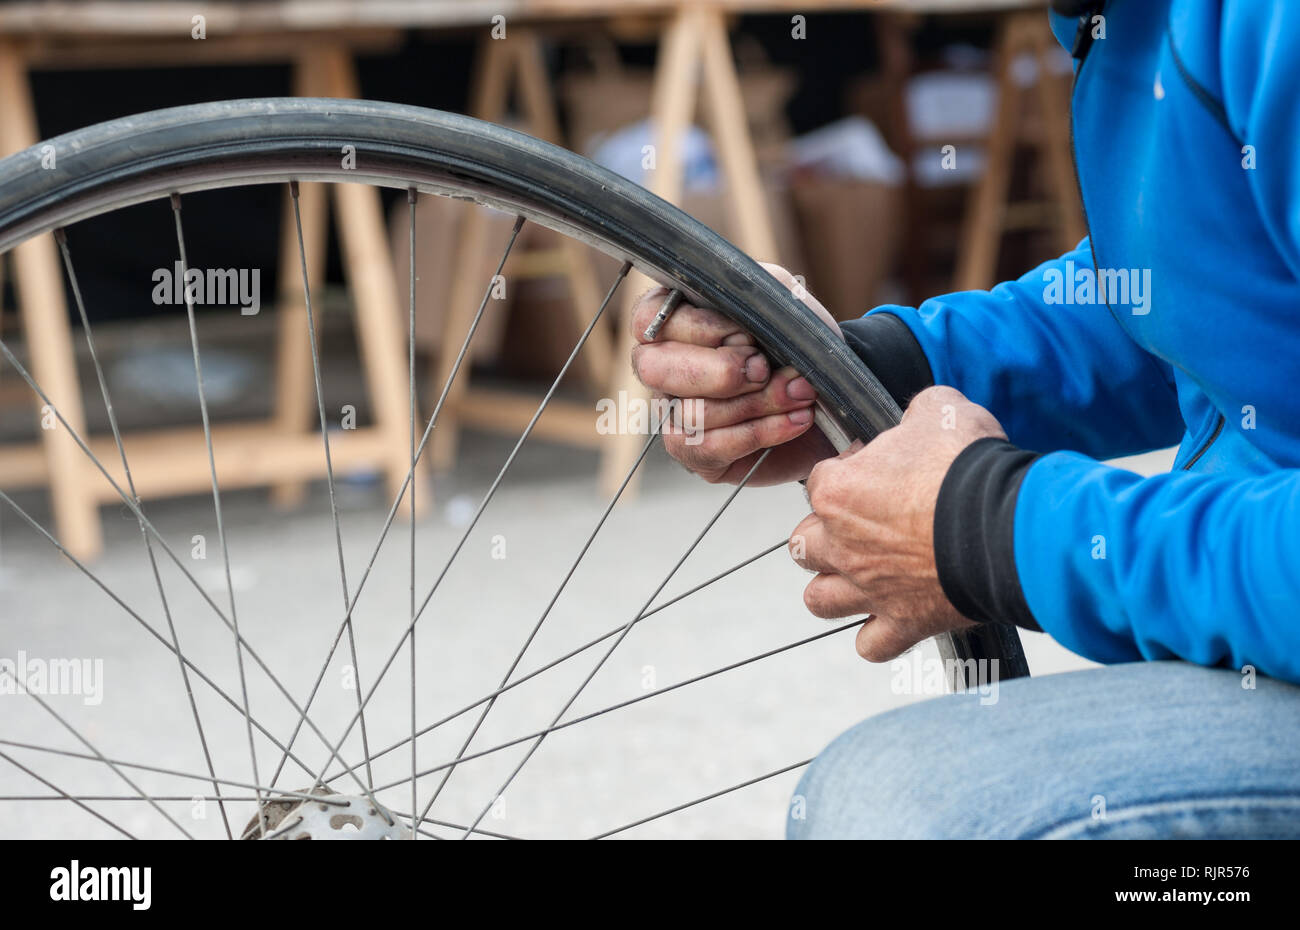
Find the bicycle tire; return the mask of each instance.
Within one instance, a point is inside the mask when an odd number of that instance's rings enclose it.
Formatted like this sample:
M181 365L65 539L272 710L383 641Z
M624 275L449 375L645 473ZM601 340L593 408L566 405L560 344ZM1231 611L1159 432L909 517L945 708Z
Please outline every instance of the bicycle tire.
M213 187L278 181L353 181L452 196L511 211L585 241L667 285L681 289L690 302L714 308L750 331L776 365L792 365L811 381L819 396L819 422L841 449L851 439L868 440L899 422L900 409L862 360L779 281L723 237L644 188L576 154L514 130L459 115L392 103L315 98L262 98L200 104L160 110L114 120L62 135L0 160L0 254L34 236L130 204ZM1010 625L989 624L939 640L944 659L998 661L1000 679L1029 674L1017 631ZM346 146L352 146L355 168L341 165ZM52 150L55 167L45 166Z

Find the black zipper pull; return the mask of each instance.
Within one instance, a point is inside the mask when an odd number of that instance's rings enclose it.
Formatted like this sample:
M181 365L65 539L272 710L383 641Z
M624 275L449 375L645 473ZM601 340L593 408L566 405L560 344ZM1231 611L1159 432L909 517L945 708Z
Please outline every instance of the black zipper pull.
M1090 50L1093 40L1091 19L1105 7L1105 0L1052 0L1052 8L1057 13L1066 16L1077 16L1079 21L1070 52L1071 56L1081 62Z

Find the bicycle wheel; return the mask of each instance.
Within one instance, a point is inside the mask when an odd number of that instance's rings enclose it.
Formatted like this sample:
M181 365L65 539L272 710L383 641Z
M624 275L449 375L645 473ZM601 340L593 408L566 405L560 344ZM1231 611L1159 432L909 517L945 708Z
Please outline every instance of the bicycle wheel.
M838 448L896 424L901 412L871 372L788 289L729 243L673 206L581 157L514 131L455 115L379 102L266 98L182 107L112 121L63 136L0 161L0 254L44 233L56 234L122 467L105 468L81 435L76 441L111 485L126 518L138 525L147 555L145 585L156 587L167 629L151 625L90 567L73 559L74 566L173 655L206 765L198 773L113 759L30 688L34 700L74 738L77 750L0 739L3 757L56 793L51 796L109 823L94 805L100 796L65 790L13 756L25 752L97 762L130 787L131 797L183 834L191 833L164 805L187 799L140 785L141 774L205 782L221 812L226 835L322 837L346 829L359 836L414 836L441 828L462 835L495 835L482 822L549 734L586 718L566 717L579 695L636 624L679 599L655 605L672 571L627 623L527 675L516 675L521 660L620 497L616 493L501 681L487 696L432 724L411 720L411 737L345 761L345 745L365 731L367 706L404 649L415 664L415 628L583 343L582 338L493 481L417 610L414 547L412 540L410 621L367 688L358 681L341 736L326 735L312 714L325 672L346 637L358 679L353 613L398 511L409 500L413 474L486 306L486 293L451 375L416 443L414 354L411 363L412 464L354 588L348 585L310 293L307 300L321 432L344 604L325 662L305 699L284 686L239 626L194 306L187 293L186 307L224 578L214 599L151 520L132 483L127 450L114 417L110 386L98 358L72 255L76 223L138 204L171 198L180 266L188 268L180 202L191 194L235 186L289 184L296 206L299 183L361 183L407 191L410 204L427 194L470 200L517 217L498 272L525 221L587 243L624 264L599 310L605 311L630 267L748 328L772 361L803 372L819 392L817 423ZM599 660L549 723L532 733L485 750L473 743L498 698L557 664L608 642ZM236 659L237 678L225 689L179 641L162 574L170 572L172 585L205 602L197 608L214 614ZM433 820L429 812L458 766L517 744L525 752L494 793L475 786L486 803L457 822ZM476 720L452 759L386 784L375 784L370 763L403 749L451 718ZM972 634L942 638L941 654L956 659L998 659L1003 679L1028 673L1014 628L991 624ZM240 713L253 777L219 777L202 718L215 712L195 692ZM287 737L260 723L250 711L248 674L257 668L295 722ZM0 341L0 354L26 380L64 430L70 427L8 346ZM46 542L66 552L56 538L5 492L0 499ZM308 733L326 750L325 764L309 765L295 749ZM253 804L249 828L233 830L228 805ZM302 791L276 787L290 762L304 772ZM279 760L271 779L263 778L257 745ZM626 487L656 439L654 429L621 487ZM56 168L43 166L41 152L58 154ZM326 787L349 778L351 795ZM716 515L687 550L687 556L716 520ZM406 797L411 809L400 812L397 796ZM298 227L304 283L308 275Z

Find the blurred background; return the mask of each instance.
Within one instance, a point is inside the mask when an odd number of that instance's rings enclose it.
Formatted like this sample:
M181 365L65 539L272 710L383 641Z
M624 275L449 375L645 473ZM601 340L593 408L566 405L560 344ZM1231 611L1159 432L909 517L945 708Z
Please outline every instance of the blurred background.
M92 1L0 4L0 141L5 155L93 123L164 107L252 96L351 96L466 113L549 139L651 188L760 259L785 264L840 319L958 289L989 286L1071 248L1085 232L1067 144L1071 62L1050 35L1045 4L1010 0L725 0L691 3L577 0L298 0L196 4ZM256 269L261 309L248 315L232 302L199 306L207 396L218 424L260 423L264 433L231 434L218 469L237 489L223 499L242 622L295 695L306 696L339 616L338 565L323 474L247 465L262 443L315 431L315 397L302 352L301 285L284 190L263 185L186 196L186 240L194 267ZM550 738L520 780L494 830L521 836L599 832L805 759L863 716L929 695L896 684L897 670L860 662L848 631ZM594 402L633 390L614 321L562 393L577 415L538 430L432 608L431 631L418 637L420 721L431 722L495 685L610 490ZM80 282L129 450L152 462L147 512L182 550L199 534L213 547L195 574L224 596L205 457L193 455L196 394L185 313L151 299L157 269L171 267L176 244L166 202L150 202L81 223L72 230ZM557 250L553 233L529 230L506 270L508 291L476 340L465 392L449 404L416 525L421 578L436 573L589 314L567 311L602 294L616 263L589 250ZM103 738L105 754L203 769L174 661L10 509L0 512L0 655L95 656L105 660L103 704L60 698L70 718ZM779 551L638 628L573 709L577 715L828 629L802 610L802 575ZM341 450L386 422L374 363L357 351L357 331L390 310L404 344L391 366L405 373L407 203L399 191L374 191L383 224L368 231L323 192L311 196L326 408L353 407L363 431L334 440ZM57 458L81 453L46 434L28 386L8 368L0 372L0 487L153 619L160 617L134 517L85 463L59 471ZM609 606L617 594L650 589L726 493L692 480L656 450L591 567L575 578L522 668L533 668L627 619ZM486 280L511 220L459 202L425 197L418 207L416 348L422 411L431 410L448 348L458 345L461 279ZM28 285L57 265L21 264L4 255L0 335L37 376L51 375L60 409L104 443L107 422L67 284ZM668 591L687 588L788 534L807 509L797 488L747 490ZM796 770L630 831L628 835L779 837ZM398 523L357 620L360 679L380 666L408 620L404 522ZM361 456L339 476L344 545L355 580L392 501L382 473ZM538 692L500 704L476 746L541 727L586 671L568 666L537 679ZM110 830L70 806L0 799L0 835L76 835ZM506 752L464 765L442 805L449 819L472 816L517 756ZM53 762L11 742L76 744L50 718L3 695L2 735L33 770ZM232 645L196 602L176 616L216 681L236 684ZM376 695L369 738L396 740L409 730L406 659ZM211 738L232 769L248 775L240 718L205 692L199 708L222 722ZM643 153L671 111L680 123L677 182L644 168ZM269 728L285 734L296 719L266 680L249 686ZM1029 658L1037 674L1086 664L1034 635ZM455 754L473 715L420 743L424 762ZM352 701L330 674L321 713L332 734ZM118 803L113 816L148 834L161 824L143 804ZM84 791L122 791L111 776L90 765L70 775ZM13 766L0 772L6 799L44 790ZM400 777L406 749L386 759ZM165 577L186 604L183 578ZM691 100L684 119L667 100ZM198 830L220 833L210 811ZM188 792L160 779L156 791Z

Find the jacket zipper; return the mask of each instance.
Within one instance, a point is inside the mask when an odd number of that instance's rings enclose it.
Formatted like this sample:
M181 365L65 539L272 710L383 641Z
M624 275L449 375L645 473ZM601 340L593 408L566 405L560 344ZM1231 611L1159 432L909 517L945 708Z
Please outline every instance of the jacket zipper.
M1070 136L1069 141L1072 168L1081 207L1084 215L1085 228L1088 232L1090 252L1094 268L1097 268L1097 258L1078 166L1074 129L1074 105L1078 82L1092 46L1091 34L1088 29L1090 14L1081 16L1071 54L1079 59L1072 78L1070 97L1070 110L1068 122ZM1114 311L1107 300L1105 304L1109 312L1114 316ZM1104 9L1105 3L1096 7L1096 13Z
M1225 424L1225 417L1221 412L1217 419L1216 425L1212 433L1193 456L1183 465L1181 470L1186 471L1190 470L1195 463L1205 454L1214 443L1220 435Z
M1087 209L1083 194L1081 178L1079 173L1074 134L1074 98L1078 82L1092 45L1090 33L1085 32L1089 16L1085 15L1081 20L1079 30L1076 35L1074 52L1079 61L1072 79L1071 92L1071 111L1069 121L1071 163L1089 237L1090 254L1095 268L1097 264L1096 249L1087 215ZM1181 470L1189 470L1199 461L1218 438L1225 424L1225 416L1220 414L1213 432L1192 457L1183 465ZM1114 310L1107 300L1106 305L1109 312L1114 316ZM1102 3L1096 7L1096 13L1104 9L1106 4Z

